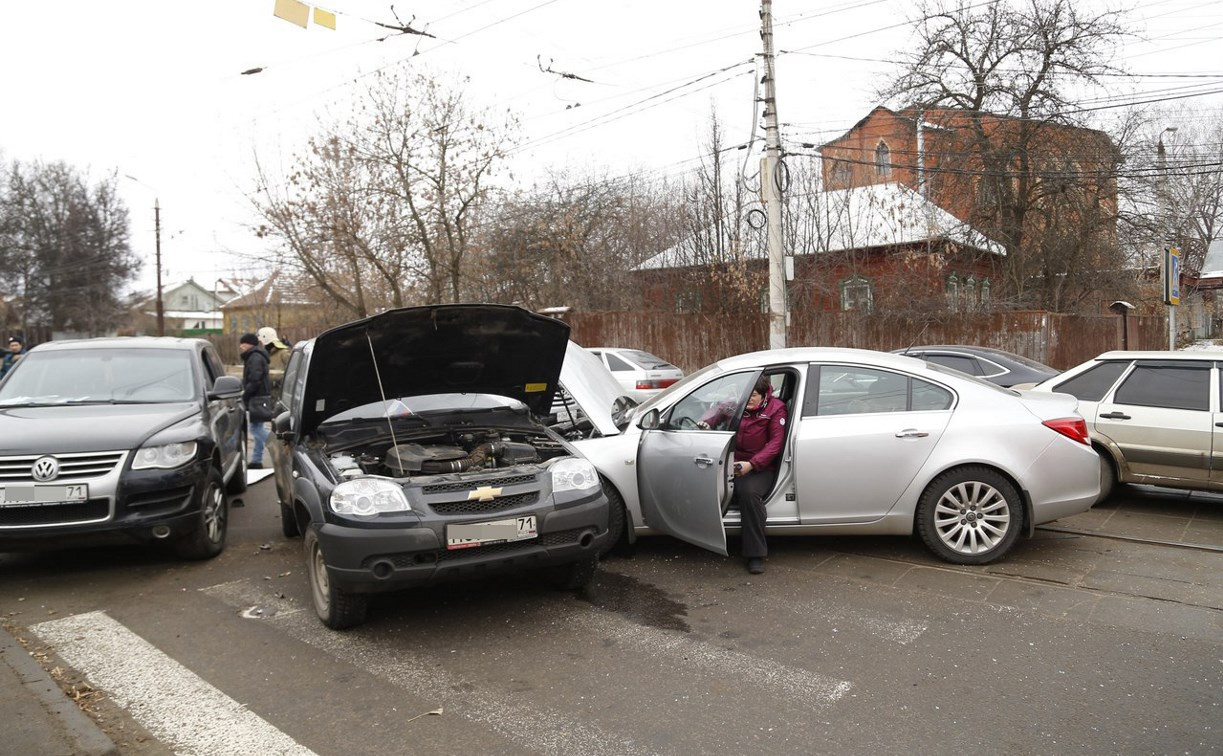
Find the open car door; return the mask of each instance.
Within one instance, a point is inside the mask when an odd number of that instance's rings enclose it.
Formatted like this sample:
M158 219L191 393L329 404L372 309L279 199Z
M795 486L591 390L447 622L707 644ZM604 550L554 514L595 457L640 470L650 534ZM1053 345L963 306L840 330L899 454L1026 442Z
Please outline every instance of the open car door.
M733 451L738 421L759 371L747 371L718 377L693 390L662 415L650 414L657 421L652 428L647 418L638 450L638 484L644 518L649 528L723 555L728 554L722 516L730 502L733 489ZM703 421L710 426L707 430L697 424Z

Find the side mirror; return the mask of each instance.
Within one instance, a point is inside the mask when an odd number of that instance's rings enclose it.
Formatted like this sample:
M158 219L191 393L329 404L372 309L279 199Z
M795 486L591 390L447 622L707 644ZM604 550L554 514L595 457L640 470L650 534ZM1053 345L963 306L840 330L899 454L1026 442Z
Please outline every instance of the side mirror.
M656 409L650 409L639 421L637 426L644 430L650 430L657 429L660 425L660 412Z
M287 411L283 411L274 418L272 422L273 431L279 436L284 436L292 433L292 418L291 413Z
M242 392L242 383L240 379L236 377L228 375L224 375L217 378L208 394L209 399L223 399L234 398L240 396Z

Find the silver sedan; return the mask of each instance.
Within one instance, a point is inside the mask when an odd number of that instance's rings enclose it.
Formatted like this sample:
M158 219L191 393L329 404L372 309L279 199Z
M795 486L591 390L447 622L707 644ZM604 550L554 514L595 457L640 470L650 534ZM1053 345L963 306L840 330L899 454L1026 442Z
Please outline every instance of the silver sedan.
M597 360L579 348L571 347L561 381L590 417L584 433L573 442L599 470L614 508L612 524L628 542L647 534L667 534L725 555L727 534L739 531L739 513L729 509L734 482L732 463L736 427L706 430L697 423L715 404L730 403L737 419L759 375L765 375L788 408L787 435L776 483L767 498L767 535L919 535L932 552L943 559L958 564L984 564L1001 558L1032 526L1089 510L1100 492L1099 463L1073 396L1014 391L912 358L867 350L808 348L764 351L725 359L699 370L640 406L628 407Z

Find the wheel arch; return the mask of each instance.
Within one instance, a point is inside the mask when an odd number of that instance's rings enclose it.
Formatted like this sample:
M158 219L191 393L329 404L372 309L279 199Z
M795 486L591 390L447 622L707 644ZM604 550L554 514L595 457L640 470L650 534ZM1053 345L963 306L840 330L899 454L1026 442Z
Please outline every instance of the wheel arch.
M930 476L918 494L917 501L921 500L938 479L944 475L961 469L973 467L984 468L994 472L1003 477L1019 493L1023 519L1023 525L1021 533L1024 537L1031 537L1035 530L1031 493L1008 470L990 462L978 461L960 461L945 468ZM911 534L918 535L918 507L914 506Z

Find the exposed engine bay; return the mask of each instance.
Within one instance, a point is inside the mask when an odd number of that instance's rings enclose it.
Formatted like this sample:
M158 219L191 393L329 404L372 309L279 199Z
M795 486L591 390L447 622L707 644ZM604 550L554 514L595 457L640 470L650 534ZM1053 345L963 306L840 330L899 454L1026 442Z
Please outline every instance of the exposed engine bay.
M341 479L366 474L398 478L455 473L513 467L526 464L537 464L569 453L558 441L544 434L508 433L496 430L467 430L412 437L410 441L385 437L328 454L329 463Z

